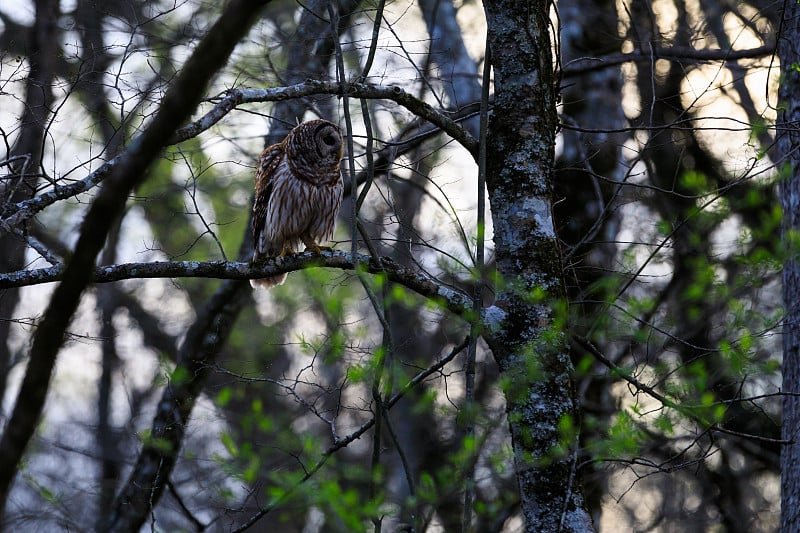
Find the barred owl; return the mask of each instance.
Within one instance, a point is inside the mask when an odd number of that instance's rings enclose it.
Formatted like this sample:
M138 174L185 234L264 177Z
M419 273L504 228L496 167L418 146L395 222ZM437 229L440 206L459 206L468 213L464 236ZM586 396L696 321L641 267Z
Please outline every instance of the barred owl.
M332 239L337 214L342 200L343 186L340 170L340 162L343 152L343 143L339 128L332 123L324 120L313 120L297 125L284 140L265 149L260 158L257 170L252 225L254 241L254 261L294 253L301 242L310 250L318 253L322 249L318 242ZM250 281L253 287L267 288L282 284L287 279L285 274Z

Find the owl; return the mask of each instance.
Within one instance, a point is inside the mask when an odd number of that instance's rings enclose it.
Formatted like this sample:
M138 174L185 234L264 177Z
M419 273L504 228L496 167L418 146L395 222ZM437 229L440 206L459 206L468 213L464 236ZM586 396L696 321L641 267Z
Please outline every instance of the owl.
M295 252L302 241L308 251L319 253L322 248L318 243L332 239L336 219L343 195L343 183L340 170L340 163L343 153L343 142L339 127L325 120L313 120L297 125L284 140L265 149L260 158L255 181L255 198L253 210L252 226L254 242L253 262L273 257L281 257ZM251 280L253 288L267 288L282 284L288 275L284 273L276 276Z

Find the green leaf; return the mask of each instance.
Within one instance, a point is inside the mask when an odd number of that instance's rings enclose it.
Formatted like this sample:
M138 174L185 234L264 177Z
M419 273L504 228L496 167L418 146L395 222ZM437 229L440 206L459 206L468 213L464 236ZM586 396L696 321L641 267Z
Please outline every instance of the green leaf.
M232 387L223 387L218 393L215 399L215 402L218 406L223 407L227 406L230 401L232 397Z

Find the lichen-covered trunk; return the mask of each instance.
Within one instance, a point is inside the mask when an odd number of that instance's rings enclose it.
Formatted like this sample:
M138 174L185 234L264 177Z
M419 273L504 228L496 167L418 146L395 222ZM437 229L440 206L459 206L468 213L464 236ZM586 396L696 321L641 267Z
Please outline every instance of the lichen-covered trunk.
M556 128L556 81L554 77L550 35L549 2L545 0L516 1L494 0L485 2L489 43L494 76L494 102L487 143L487 185L494 226L494 239L497 268L505 283L498 289L496 305L506 312L500 329L486 336L504 377L508 419L512 435L516 472L527 531L546 532L560 531L581 532L594 530L577 482L574 430L579 425L571 380L572 368L566 341L563 282L559 246L553 224L550 195Z
M788 532L800 531L800 440L800 375L800 265L797 244L800 233L800 147L800 93L800 19L800 3L787 1L784 5L782 33L778 42L778 53L781 64L781 80L776 127L780 158L778 163L783 179L781 183L781 197L784 221L784 241L791 254L784 265L783 280L783 293L785 309L783 332L783 392L788 394L783 398L783 415L782 438L789 442L783 446L781 457L781 486L782 492L781 531Z

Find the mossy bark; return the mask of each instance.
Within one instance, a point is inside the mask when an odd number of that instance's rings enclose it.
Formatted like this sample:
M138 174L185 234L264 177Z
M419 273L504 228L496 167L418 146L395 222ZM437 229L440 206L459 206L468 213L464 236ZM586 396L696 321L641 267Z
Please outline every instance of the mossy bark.
M497 305L506 312L500 328L488 340L505 380L507 411L512 438L523 513L527 531L592 531L593 527L577 482L574 428L579 426L571 378L572 368L566 342L563 275L559 245L554 228L551 205L551 186L557 118L555 109L557 93L551 49L550 3L543 0L528 1L494 0L485 3L494 79L494 102L487 143L487 185L493 220L496 266L505 283L497 292Z

